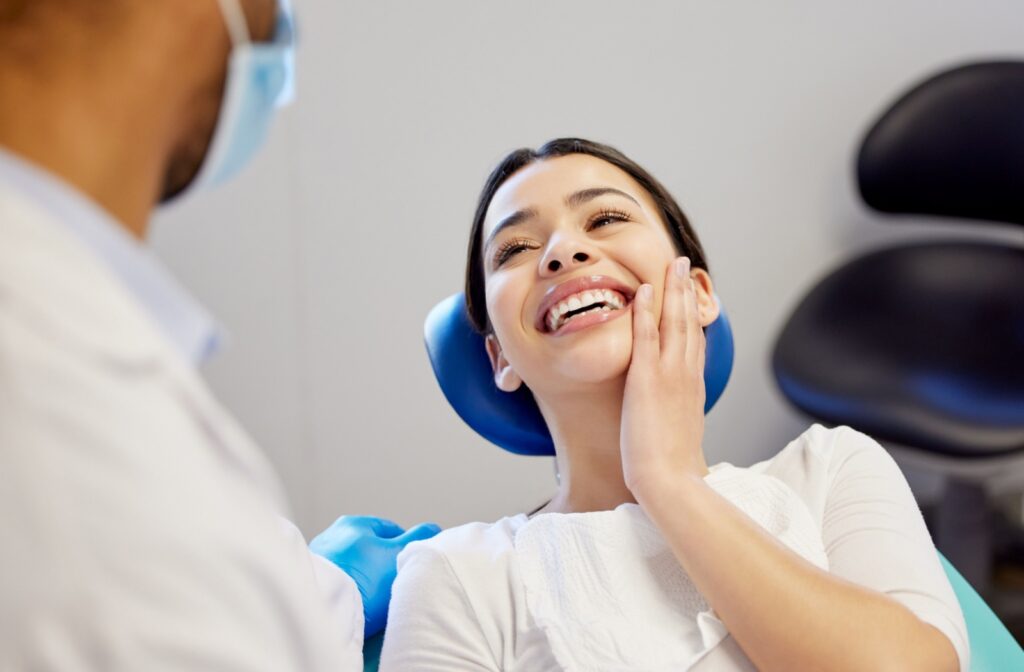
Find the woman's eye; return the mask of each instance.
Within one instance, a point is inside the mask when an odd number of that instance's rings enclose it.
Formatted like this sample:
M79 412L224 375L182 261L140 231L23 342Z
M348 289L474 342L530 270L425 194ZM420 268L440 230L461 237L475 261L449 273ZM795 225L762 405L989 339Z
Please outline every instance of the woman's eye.
M494 258L495 266L499 267L506 262L519 253L531 248L525 241L510 241L499 248Z
M520 244L516 244L504 250L501 256L501 261L505 261L526 249L525 245Z
M603 227L617 222L628 221L629 217L625 213L610 211L601 213L591 220L588 228L591 230Z

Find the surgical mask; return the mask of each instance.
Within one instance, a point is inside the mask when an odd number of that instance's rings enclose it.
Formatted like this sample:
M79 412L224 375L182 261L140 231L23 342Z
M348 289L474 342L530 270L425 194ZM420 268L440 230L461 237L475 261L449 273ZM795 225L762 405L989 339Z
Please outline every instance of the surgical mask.
M237 174L264 143L277 109L291 102L294 97L294 24L291 0L278 0L278 13L273 42L253 43L240 0L218 0L233 46L228 62L227 77L216 129L200 170L185 193L221 184Z

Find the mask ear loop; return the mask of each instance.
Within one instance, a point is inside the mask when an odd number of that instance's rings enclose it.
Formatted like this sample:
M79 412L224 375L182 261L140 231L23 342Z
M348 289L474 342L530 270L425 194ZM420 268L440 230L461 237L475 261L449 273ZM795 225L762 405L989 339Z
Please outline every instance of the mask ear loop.
M227 29L234 46L245 45L251 43L251 38L248 27L247 21L239 0L218 0Z

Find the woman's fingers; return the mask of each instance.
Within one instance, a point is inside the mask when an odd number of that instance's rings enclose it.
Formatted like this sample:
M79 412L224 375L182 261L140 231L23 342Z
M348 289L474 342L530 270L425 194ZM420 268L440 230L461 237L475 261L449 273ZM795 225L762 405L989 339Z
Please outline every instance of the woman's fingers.
M706 361L706 351L707 339L702 327L699 333L699 348L697 365L702 374L704 372Z
M699 363L701 344L703 335L700 323L696 297L696 288L695 281L689 276L686 280L686 288L684 292L684 298L686 317L686 351L685 360L687 365L696 368Z
M686 337L688 326L686 301L687 283L689 278L690 260L681 256L670 263L666 272L664 297L663 298L660 331L660 339L662 358L670 366L683 362L686 349Z
M691 366L695 377L698 391L697 395L701 405L706 402L708 391L705 387L705 380L702 375L705 371L705 361L708 344L708 339L700 325L700 311L697 305L697 294L696 281L691 279L689 292L691 304L692 328L690 339L693 343L693 358Z
M653 310L653 288L648 284L643 284L638 289L633 302L633 347L630 370L632 374L635 369L640 370L646 367L656 365L660 357L659 337L657 323Z

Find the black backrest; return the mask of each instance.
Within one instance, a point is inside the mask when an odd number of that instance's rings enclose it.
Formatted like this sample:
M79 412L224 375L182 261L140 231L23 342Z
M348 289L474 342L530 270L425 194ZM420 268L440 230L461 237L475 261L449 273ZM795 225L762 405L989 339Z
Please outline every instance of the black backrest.
M927 215L986 220L1024 225L1024 61L1002 61L970 64L945 71L921 83L902 96L876 122L862 142L857 167L860 192L867 205L884 212Z

